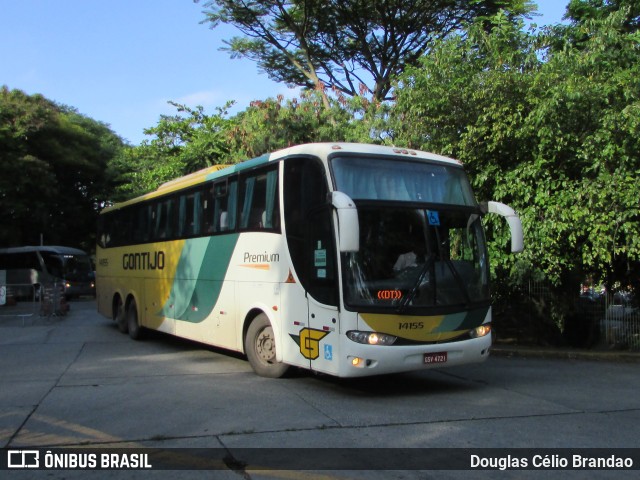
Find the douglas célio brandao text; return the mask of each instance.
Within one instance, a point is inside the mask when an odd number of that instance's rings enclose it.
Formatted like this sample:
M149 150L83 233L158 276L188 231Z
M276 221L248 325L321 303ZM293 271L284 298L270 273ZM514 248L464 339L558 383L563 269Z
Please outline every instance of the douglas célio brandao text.
M470 456L470 465L471 469L505 470L514 469L634 469L634 462L633 458L618 456L613 454L609 454L604 456L587 456L580 454L561 455L559 454L538 454L522 456L511 455L499 456L485 456L474 454Z

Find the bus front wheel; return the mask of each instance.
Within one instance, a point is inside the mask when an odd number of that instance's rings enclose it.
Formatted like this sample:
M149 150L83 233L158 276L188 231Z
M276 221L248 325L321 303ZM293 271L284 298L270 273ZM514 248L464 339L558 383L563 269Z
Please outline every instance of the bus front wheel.
M278 378L283 376L288 371L289 365L276 361L276 347L274 331L267 317L263 312L253 320L248 329L245 339L245 352L252 368L258 375L271 378Z

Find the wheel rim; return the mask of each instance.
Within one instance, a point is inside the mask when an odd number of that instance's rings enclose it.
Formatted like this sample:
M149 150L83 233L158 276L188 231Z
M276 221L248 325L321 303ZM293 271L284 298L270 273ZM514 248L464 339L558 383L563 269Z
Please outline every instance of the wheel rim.
M273 363L275 360L275 341L272 328L270 327L266 327L257 335L255 345L255 350L259 359L265 363Z

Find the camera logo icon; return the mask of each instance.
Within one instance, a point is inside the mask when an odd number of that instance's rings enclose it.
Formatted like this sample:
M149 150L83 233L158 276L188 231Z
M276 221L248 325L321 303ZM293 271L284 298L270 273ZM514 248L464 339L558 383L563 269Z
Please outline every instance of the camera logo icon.
M39 468L39 458L40 452L36 450L9 450L7 454L7 467L15 469L34 468Z

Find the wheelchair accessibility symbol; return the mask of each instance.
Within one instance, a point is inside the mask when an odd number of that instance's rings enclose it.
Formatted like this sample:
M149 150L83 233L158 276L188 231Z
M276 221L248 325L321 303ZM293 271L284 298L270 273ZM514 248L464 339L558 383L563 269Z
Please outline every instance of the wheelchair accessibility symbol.
M325 360L327 360L331 361L333 356L332 353L332 345L326 344L324 346L324 356Z
M427 213L429 225L434 226L440 226L439 213L436 211L432 211L428 210Z

